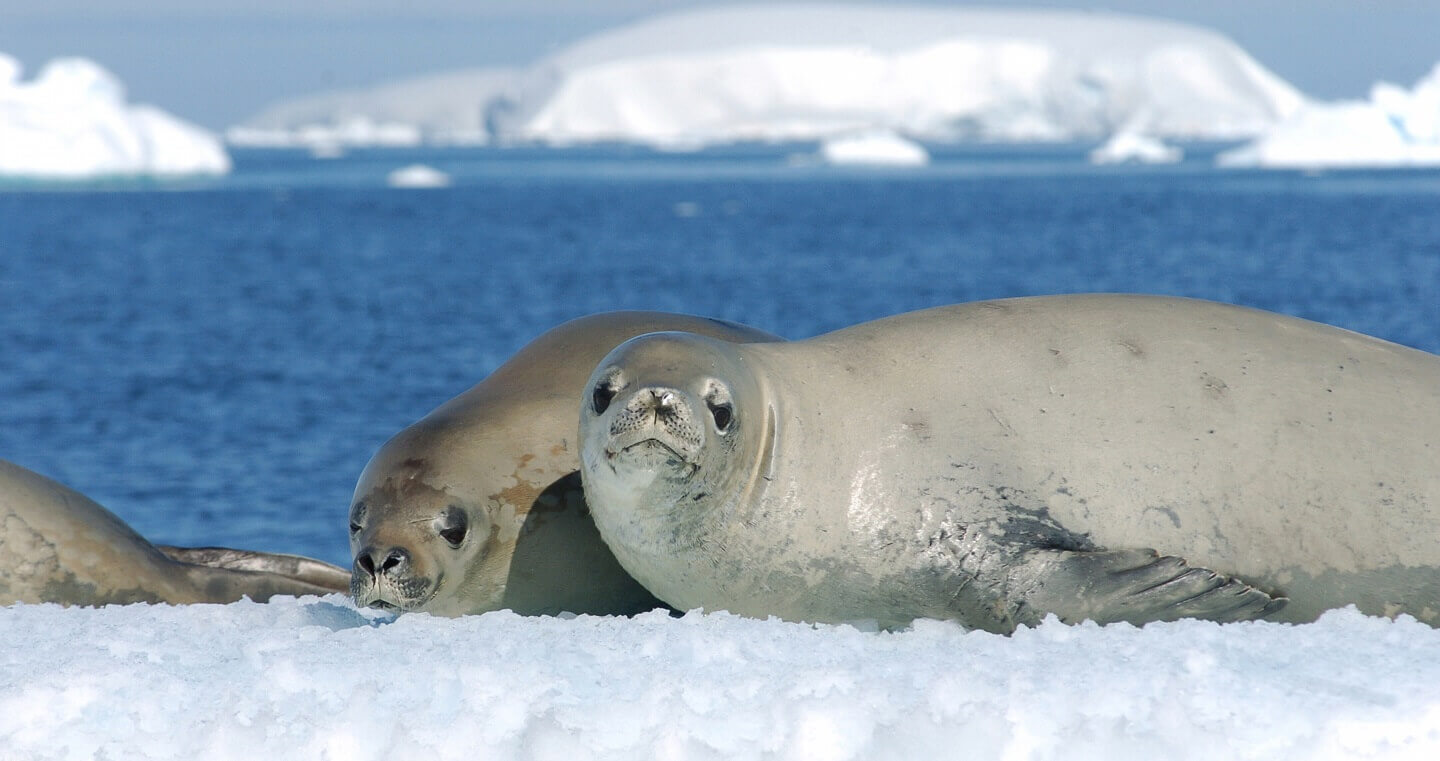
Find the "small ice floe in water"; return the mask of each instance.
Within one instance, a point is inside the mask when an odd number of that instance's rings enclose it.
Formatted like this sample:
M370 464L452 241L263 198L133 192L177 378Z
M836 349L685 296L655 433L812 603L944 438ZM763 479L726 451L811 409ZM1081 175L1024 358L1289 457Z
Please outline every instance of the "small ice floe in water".
M889 131L882 130L833 138L822 143L819 153L822 160L830 165L859 166L916 167L928 165L930 156L923 146Z
M449 175L442 171L423 164L414 164L390 172L387 178L387 183L390 187L401 188L434 188L447 187L451 185L451 179Z
M1123 130L1116 133L1105 143L1090 152L1089 159L1092 164L1118 164L1122 163L1165 164L1179 162L1183 157L1183 152L1180 148L1168 145L1158 139L1136 132Z
M673 212L676 217L687 218L698 216L701 210L700 204L692 201L681 201L674 204L673 208Z

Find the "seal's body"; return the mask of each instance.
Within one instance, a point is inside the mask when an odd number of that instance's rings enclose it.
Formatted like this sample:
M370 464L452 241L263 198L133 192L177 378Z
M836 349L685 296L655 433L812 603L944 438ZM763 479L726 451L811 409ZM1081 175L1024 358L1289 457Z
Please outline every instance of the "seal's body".
M225 603L247 596L261 602L275 595L320 595L347 591L348 574L343 569L308 558L219 548L155 547L101 505L60 483L0 459L0 605L16 603L55 603L84 606L141 602L188 603Z
M1372 614L1406 613L1440 623L1440 357L1332 327L1241 307L1164 297L1087 295L980 302L899 315L799 342L742 346L672 332L643 336L621 345L597 366L581 409L582 476L599 531L625 568L669 605L811 621L873 620L892 626L919 617L951 618L973 627L1004 632L1053 612L1065 620L1143 621L1179 618L1309 620L1325 609L1352 603Z
M454 616L508 608L522 614L560 613L634 614L662 604L621 569L597 533L582 496L573 401L584 388L589 371L610 349L632 336L658 330L684 330L732 341L781 340L768 333L727 322L655 312L614 312L579 318L552 329L528 344L487 378L395 435L373 456L357 482L351 510L352 594L358 604Z

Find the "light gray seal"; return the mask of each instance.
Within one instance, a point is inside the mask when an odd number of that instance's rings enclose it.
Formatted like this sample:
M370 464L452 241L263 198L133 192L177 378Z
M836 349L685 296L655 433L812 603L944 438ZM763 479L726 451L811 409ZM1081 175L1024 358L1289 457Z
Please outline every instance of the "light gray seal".
M134 603L227 603L246 597L262 602L276 595L321 595L347 591L349 574L342 568L304 557L219 548L155 547L101 505L60 483L12 463L0 459L0 606L16 603L54 603L79 606Z
M582 402L580 429L584 488L600 533L626 570L669 605L815 622L872 621L891 627L921 617L954 619L970 627L1005 632L1053 613L1065 621L1134 622L1182 618L1310 620L1326 609L1352 603L1372 615L1407 613L1433 625L1440 620L1440 357L1325 325L1241 307L1178 298L1078 294L973 303L899 315L795 343L736 345L684 333L657 333L626 341L597 366Z
M507 609L526 615L566 612L628 615L663 606L620 568L594 528L579 481L574 405L596 363L617 344L636 335L659 330L683 330L732 341L780 341L775 335L727 322L658 312L612 312L574 319L537 337L484 380L395 435L373 456L358 480L351 507L352 595L358 605L452 616Z

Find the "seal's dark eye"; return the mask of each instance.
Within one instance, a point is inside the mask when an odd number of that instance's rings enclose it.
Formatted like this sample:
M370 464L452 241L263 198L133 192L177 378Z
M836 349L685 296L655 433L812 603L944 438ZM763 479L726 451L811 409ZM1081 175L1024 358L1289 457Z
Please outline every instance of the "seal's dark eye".
M616 388L607 382L600 382L594 387L592 395L592 406L596 415L603 414L610 404L616 394Z
M351 534L357 534L362 530L361 522L364 518L368 508L364 502L357 502L352 509L349 524L349 530Z
M456 508L452 507L441 516L438 531L439 535L453 548L458 548L464 541L468 532L468 521L464 512Z
M719 431L724 432L729 428L733 418L733 412L730 404L719 404L709 403L709 408L716 427Z

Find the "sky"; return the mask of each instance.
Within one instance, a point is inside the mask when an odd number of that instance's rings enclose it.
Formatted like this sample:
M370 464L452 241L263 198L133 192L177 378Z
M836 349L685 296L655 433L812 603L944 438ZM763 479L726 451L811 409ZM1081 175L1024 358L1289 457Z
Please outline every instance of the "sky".
M723 3L713 0L305 0L0 0L0 51L21 60L28 78L53 57L79 55L96 60L121 78L134 101L151 103L215 130L238 123L275 100L447 70L482 66L527 64L586 35L653 14ZM1440 1L1427 0L1049 0L1045 2L989 1L992 7L1054 7L1105 10L1163 17L1208 26L1232 38L1271 70L1312 96L1329 99L1364 97L1373 81L1384 80L1410 86L1440 60ZM972 3L924 1L909 4L958 7Z

